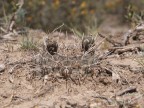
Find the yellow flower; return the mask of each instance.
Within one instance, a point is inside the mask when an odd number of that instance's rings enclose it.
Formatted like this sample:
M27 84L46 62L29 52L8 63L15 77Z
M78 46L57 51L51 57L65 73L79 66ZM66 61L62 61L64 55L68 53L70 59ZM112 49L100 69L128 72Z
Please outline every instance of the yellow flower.
M33 18L31 17L33 16L29 16L28 18L27 16L27 21L30 22L31 22Z
M90 10L90 13L93 14L95 13L95 10Z
M116 8L120 3L121 5L121 0L115 0L113 1L107 1L105 4L106 8L112 9Z
M82 10L81 13L81 15L86 15L87 14L87 10Z
M80 8L85 8L87 6L85 1L81 3Z
M75 4L76 2L76 0L72 0L72 4Z
M30 6L34 5L33 4L32 1L28 2L29 7Z
M71 13L73 16L76 12L76 8L72 8Z
M55 5L58 6L59 6L60 2L59 0L56 0Z
M114 6L114 2L108 2L110 1L106 2L105 6L108 8L113 8Z
M58 9L59 5L60 5L60 1L59 0L55 0L52 6L53 6L54 9Z
M41 4L44 5L47 3L44 1L42 1Z

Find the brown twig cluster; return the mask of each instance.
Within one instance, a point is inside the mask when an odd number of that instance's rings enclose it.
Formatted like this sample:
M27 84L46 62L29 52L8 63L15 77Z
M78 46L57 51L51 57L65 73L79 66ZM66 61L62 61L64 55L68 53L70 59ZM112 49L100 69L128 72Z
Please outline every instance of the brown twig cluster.
M52 38L48 38L50 37L44 39L44 47L42 52L38 55L33 58L35 66L35 69L31 72L32 78L39 75L40 73L40 76L44 77L44 80L50 80L53 82L57 81L58 83L60 79L61 79L65 80L67 84L67 81L72 81L74 84L79 85L80 85L86 81L87 81L88 78L91 78L92 81L95 81L96 77L102 73L106 73L108 76L110 72L111 77L113 73L113 72L109 67L105 68L108 64L106 63L103 67L102 62L105 62L105 60L111 53L111 51L104 53L100 53L98 50L98 48L102 42L98 43L100 44L95 44L95 39L92 37L94 36L86 36L88 37L84 37L81 42L81 50L74 46L76 46L75 44L72 48L69 46L62 45L64 46L62 46L56 41ZM39 68L40 72L36 72L37 69L36 68ZM110 67L112 66L110 65L109 65Z
M17 31L16 28L17 25L16 22L18 18L18 14L20 10L21 10L23 5L24 5L24 0L19 0L17 4L16 5L17 8L15 12L13 13L12 14L12 15L9 22L8 26L5 28L4 29L1 25L0 29L4 34L4 35L0 37L3 39L4 39L8 40L6 39L11 40L16 40L11 38L13 37L10 36L16 36L21 33L23 33L23 31Z
M61 79L66 81L72 81L74 84L79 85L90 79L93 81L98 77L103 75L110 76L117 82L121 81L119 80L125 80L127 84L128 83L125 78L116 71L114 69L115 66L107 61L106 59L112 56L117 55L122 55L122 57L125 52L132 52L137 53L142 50L141 46L139 45L135 46L135 47L125 44L122 43L124 42L116 42L113 40L108 39L107 37L100 33L97 34L102 38L104 38L105 39L98 43L94 42L97 41L91 36L84 37L81 41L80 45L74 45L77 43L75 43L71 46L63 44L57 41L56 41L54 37L48 37L44 39L44 45L43 50L40 51L39 54L34 56L31 61L21 63L30 64L26 66L29 66L30 70L30 77L28 78L32 79L38 76L45 79L45 83L48 79L49 80L53 82L60 82ZM104 40L105 40L112 44L113 46L105 52L102 52L99 48ZM104 84L104 85L108 83L105 79L101 78L99 81ZM135 27L138 29L135 29L141 31L143 30L142 25ZM129 41L130 38L134 38L132 37L138 35L128 35L131 37L124 41ZM20 64L20 62L16 63L13 64ZM119 66L122 67L129 67L127 66ZM136 31L134 30L135 31L130 34L132 34ZM14 68L12 68L12 72Z

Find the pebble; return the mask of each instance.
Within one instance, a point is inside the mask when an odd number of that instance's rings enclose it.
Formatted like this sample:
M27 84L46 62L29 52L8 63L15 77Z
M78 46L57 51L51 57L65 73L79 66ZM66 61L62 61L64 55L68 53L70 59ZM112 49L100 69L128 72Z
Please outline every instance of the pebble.
M0 64L0 73L3 72L4 72L5 68L6 68L4 64Z

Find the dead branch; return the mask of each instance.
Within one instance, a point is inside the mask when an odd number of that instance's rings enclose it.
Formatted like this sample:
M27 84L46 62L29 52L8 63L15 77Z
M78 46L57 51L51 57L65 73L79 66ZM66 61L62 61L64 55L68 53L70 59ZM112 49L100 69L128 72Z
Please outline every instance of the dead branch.
M134 28L135 29L130 29L129 31L124 34L124 40L123 45L127 45L130 44L130 38L136 36L138 37L137 33L142 32L140 31L144 31L144 23L143 22L141 23ZM133 35L134 32L136 32L136 35Z
M51 87L47 87L43 89L41 87L39 91L36 92L39 92L35 94L34 98L41 97L47 93L54 89L54 86L49 86Z
M118 54L118 55L122 54L126 52L137 52L139 48L140 50L140 47L134 47L132 48L119 48L115 49L114 54Z
M134 45L130 45L119 47L113 47L109 49L109 52L113 52L109 55L115 54L119 54L119 55L124 53L127 52L136 52L136 53L140 51L142 51L143 47L144 44L136 44Z
M18 8L14 14L13 13L11 20L10 18L10 23L8 27L8 30L6 31L11 32L13 32L15 24L16 24L16 21L18 17L17 15L20 10L22 7L24 3L24 0L20 0L17 2L19 3L15 5L18 7Z
M127 88L121 91L116 94L117 96L121 96L127 94L128 93L132 93L137 92L137 88L135 87L131 87Z
M115 41L111 39L110 39L102 34L100 33L98 33L99 36L106 39L106 41L107 41L113 45L114 46L122 46L122 44Z
M94 98L99 98L107 101L110 106L112 104L112 100L103 96L91 96Z
M8 65L12 65L21 64L25 64L29 62L32 62L32 60L23 61L25 60L20 60L18 61L8 63Z
M100 61L101 61L108 58L108 56L112 55L115 51L116 49L112 50L111 50L107 52L102 55L101 55L95 60Z
M104 69L108 75L112 76L113 72L112 70L106 67L102 67L102 69Z
M0 30L5 33L7 33L7 29L6 31L3 27L0 27Z
M52 33L53 33L65 25L64 24L63 22L62 24L53 30Z
M144 22L140 23L140 24L136 26L135 30L140 32L143 31L144 31Z
M10 70L7 72L11 74L14 72L15 68L18 68L16 67L20 66L20 64L18 64L14 65L11 69L10 67Z
M15 39L11 36L16 35L17 35L17 34L10 32L6 34L1 37L0 38L4 40L16 41L16 39Z
M7 30L5 30L5 29L1 27L0 30L4 32L5 34L4 35L0 37L1 38L4 40L9 40L14 41L17 39L13 39L12 36L17 36L20 32L21 31L17 32L15 29L16 23L17 17L18 19L18 14L22 7L24 3L24 0L19 0L17 4L16 3L17 9L13 14L10 20L10 22L7 28Z
M133 32L134 31L130 30L128 32L124 34L124 45L128 45L130 43L129 40Z

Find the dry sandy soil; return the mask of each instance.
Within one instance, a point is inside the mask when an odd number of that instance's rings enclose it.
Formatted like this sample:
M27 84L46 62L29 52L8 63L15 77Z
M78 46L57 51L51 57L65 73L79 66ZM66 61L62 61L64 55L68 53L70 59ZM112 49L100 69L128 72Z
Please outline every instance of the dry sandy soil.
M127 51L121 54L117 53L117 52L108 56L104 59L100 60L100 65L99 63L91 68L93 73L85 73L84 74L85 70L81 68L94 63L90 62L95 58L98 57L108 51L107 49L112 47L112 45L106 41L103 41L100 46L97 50L95 56L88 55L86 58L86 64L82 63L78 60L70 61L70 67L76 67L80 64L79 69L72 70L71 77L66 78L61 74L62 68L53 71L48 68L58 64L50 60L46 60L46 63L42 62L40 64L40 58L43 59L48 58L55 59L61 61L65 60L56 57L52 58L50 55L42 54L42 52L46 53L47 52L42 50L43 38L46 34L39 30L29 30L29 36L33 37L38 43L39 51L25 51L21 49L22 36L14 37L15 41L0 40L0 64L4 64L5 67L0 71L0 107L3 108L144 108L144 72L143 67L139 64L139 60L143 54L142 50L140 51ZM58 52L66 56L81 54L81 41L78 37L74 36L70 36L66 37L65 35L57 33L51 35L57 40L59 44L59 48ZM113 19L109 20L98 29L103 34L117 41L121 42L123 34L128 31L128 27L124 26L117 26L120 24L114 23L108 23ZM126 47L134 48L136 46L144 45L143 43L137 42L133 42ZM96 41L97 46L103 39L99 37ZM63 49L68 46L70 47L67 52ZM63 62L63 68L65 68L67 63L66 64ZM72 49L74 53L72 55ZM74 63L77 61L77 65ZM81 76L78 74L83 74ZM42 55L42 57L39 56Z

